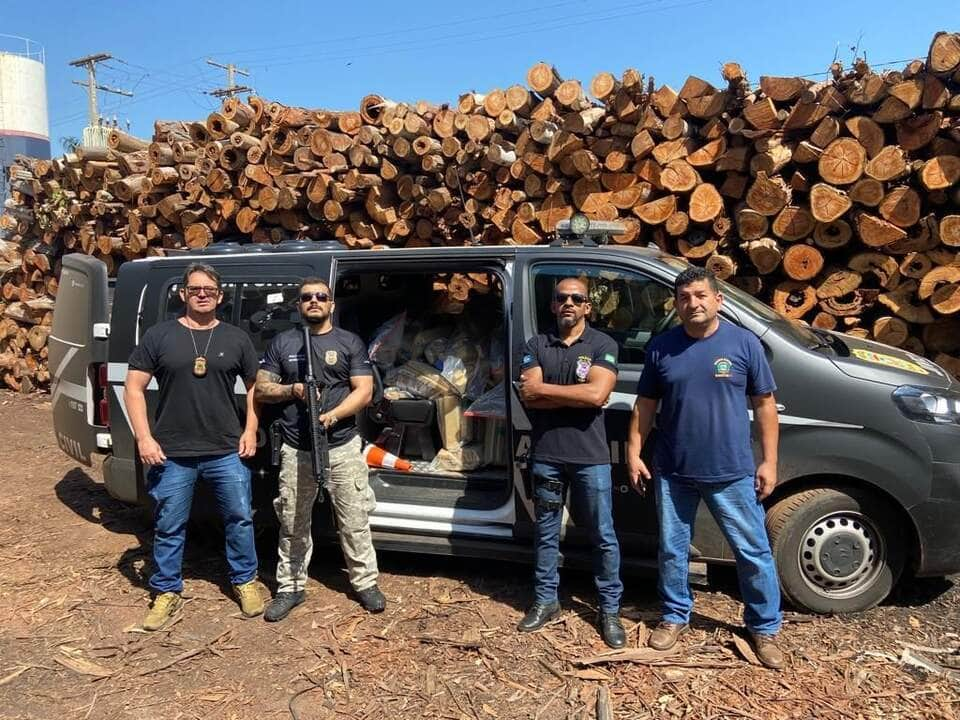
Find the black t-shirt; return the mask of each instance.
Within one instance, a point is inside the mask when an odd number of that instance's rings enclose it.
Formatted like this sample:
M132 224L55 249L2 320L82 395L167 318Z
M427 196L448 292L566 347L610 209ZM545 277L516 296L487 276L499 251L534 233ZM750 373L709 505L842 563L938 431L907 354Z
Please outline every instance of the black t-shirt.
M247 382L254 382L257 370L257 354L249 336L237 327L221 321L212 330L193 330L193 342L190 330L178 320L169 320L149 328L129 358L129 367L151 373L159 384L159 400L153 425L153 435L168 457L194 457L206 455L221 455L237 451L243 427L241 409L245 404L238 404L236 388L238 377ZM203 355L206 349L207 374L199 378L193 374L194 364L198 352Z
M326 412L337 407L351 392L350 377L371 376L372 371L366 347L361 338L353 333L335 326L329 333L311 335L313 370L319 386L328 389L320 412ZM259 369L279 375L282 385L305 381L307 370L302 328L294 328L278 334L267 347ZM303 450L310 449L310 436L306 406L303 401L292 400L275 406L268 412L278 420L284 443ZM329 435L329 445L334 448L350 441L356 434L355 417L338 418Z
M556 409L529 411L532 426L531 437L531 458L539 461L579 464L610 464L610 453L607 444L602 409L564 407ZM564 344L555 331L537 335L527 343L521 363L521 371L538 366L542 369L544 382L548 384L569 385L586 382L591 367L598 366L617 372L617 344L612 338L587 326L581 336L568 347Z

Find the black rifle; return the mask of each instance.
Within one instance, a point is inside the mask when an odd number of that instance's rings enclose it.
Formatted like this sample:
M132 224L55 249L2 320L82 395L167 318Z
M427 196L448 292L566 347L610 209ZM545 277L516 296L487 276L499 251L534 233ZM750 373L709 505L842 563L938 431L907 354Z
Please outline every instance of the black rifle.
M326 400L327 390L325 386L320 390L318 382L314 373L312 344L308 326L304 326L303 330L305 345L306 367L306 376L304 384L304 390L308 413L309 430L311 443L311 455L312 473L315 481L322 487L324 483L329 465L329 446L326 428L318 421Z

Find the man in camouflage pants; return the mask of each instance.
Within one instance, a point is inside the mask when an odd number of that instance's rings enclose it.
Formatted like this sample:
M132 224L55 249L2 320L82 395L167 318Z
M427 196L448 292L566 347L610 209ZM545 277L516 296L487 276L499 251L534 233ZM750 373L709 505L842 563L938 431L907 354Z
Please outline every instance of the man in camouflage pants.
M256 381L255 396L259 402L278 404L279 417L277 421L283 441L280 451L280 490L274 504L280 523L279 558L277 569L278 592L264 612L266 621L279 621L304 600L307 571L313 550L311 519L318 488L311 471L309 420L304 395L306 352L313 352L313 365L318 384L327 389L319 420L328 431L330 463L325 487L331 499L352 588L364 608L370 612L383 612L386 602L377 585L378 571L368 518L376 503L368 482L368 473L355 423L355 415L370 403L373 386L372 370L365 345L357 335L332 325L333 297L327 282L317 278L307 278L300 286L300 313L310 330L311 348L304 348L303 332L295 328L277 335L266 349Z

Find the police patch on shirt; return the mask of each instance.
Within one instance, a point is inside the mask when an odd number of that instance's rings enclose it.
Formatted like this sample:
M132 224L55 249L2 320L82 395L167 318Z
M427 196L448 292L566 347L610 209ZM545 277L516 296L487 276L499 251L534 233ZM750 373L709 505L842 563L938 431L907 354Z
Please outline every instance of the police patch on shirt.
M732 364L730 360L724 357L719 357L714 362L714 378L721 379L730 378L732 374Z
M575 370L576 377L579 382L585 382L587 378L590 369L592 365L592 361L590 356L582 355L577 358L576 372Z
M332 366L336 364L338 358L338 354L336 350L326 350L324 358L326 364Z
M522 365L526 365L532 362L533 360L533 355L528 353L523 355L521 363Z

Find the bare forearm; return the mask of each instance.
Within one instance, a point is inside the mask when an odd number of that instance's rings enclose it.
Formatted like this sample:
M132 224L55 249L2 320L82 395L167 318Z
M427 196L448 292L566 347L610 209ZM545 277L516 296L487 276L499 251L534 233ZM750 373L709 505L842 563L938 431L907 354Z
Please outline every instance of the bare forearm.
M647 402L641 398L634 407L631 417L628 431L627 448L628 456L639 457L646 440L652 427L655 413L655 405Z
M254 398L258 403L269 404L273 404L287 402L294 398L294 384L286 385L280 382L280 375L262 370L258 372L256 382L254 388Z
M778 450L779 428L778 415L776 407L773 403L765 403L755 409L755 416L759 430L761 448L764 462L777 463L778 459Z
M246 397L246 405L245 432L256 432L259 426L260 408L260 403L257 402L254 396L254 386L251 386L248 390Z
M602 390L591 383L571 385L561 385L544 383L539 388L540 399L557 404L552 407L599 408L605 403L607 397L601 397Z
M357 388L352 390L348 396L336 407L330 411L338 418L343 418L352 416L356 414L370 403L371 397L371 391L365 388Z
M566 406L558 401L550 400L543 398L545 399L529 400L524 403L525 407L532 409L558 409Z
M130 418L130 422L134 432L135 439L139 440L151 437L152 435L149 424L145 396L143 391L129 388L125 388L124 393L124 401Z

